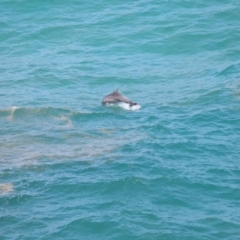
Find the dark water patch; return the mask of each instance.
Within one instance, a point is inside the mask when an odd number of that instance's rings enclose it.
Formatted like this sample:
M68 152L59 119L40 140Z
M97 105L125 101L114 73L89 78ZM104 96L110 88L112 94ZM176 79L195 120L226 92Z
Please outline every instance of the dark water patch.
M240 70L240 65L238 64L233 64L229 66L228 66L216 75L220 77L221 77L225 76L223 77L229 76L227 77L234 75L239 76Z
M12 226L18 226L20 221L22 220L22 218L21 216L15 217L17 216L8 215L4 215L6 216L0 216L0 222L2 227L3 227L0 232L0 238L4 240L8 238L5 236L9 236L11 238L16 239L20 237L20 234L15 230L17 229L9 228L8 224L4 224L10 222Z
M123 113L125 112L121 109L116 107L117 108L108 109L103 112L96 112L90 113L92 112L86 113L77 113L72 115L72 119L77 122L80 122L90 120L100 121L106 119L116 119L114 120L122 119L126 119L125 115Z
M92 217L85 218L83 217L70 221L66 221L65 225L60 228L55 233L48 235L48 237L53 238L57 238L60 236L64 238L69 237L73 239L77 239L75 237L76 235L75 230L76 228L82 233L77 236L80 237L84 237L87 233L87 235L91 236L91 239L97 239L100 237L106 238L107 239L111 239L107 237L110 234L114 234L116 226L118 225L116 221L112 220L102 220L100 221L94 218L94 216Z
M235 239L236 235L238 235L239 231L238 229L239 227L237 223L229 221L228 222L227 217L225 221L223 217L223 219L219 216L210 216L203 219L199 220L200 223L206 225L214 226L214 229L217 229L212 232L212 234L213 236L219 238L224 238Z
M118 194L119 196L119 193L123 194L123 199L126 198L133 197L136 193L137 195L140 194L141 196L141 192L145 192L147 190L147 186L144 180L141 180L141 178L135 177L128 177L126 178L121 178L117 180L111 181L109 182L108 186L104 192L104 194Z
M2 205L5 206L9 206L13 207L15 205L27 204L32 201L33 197L31 194L27 194L15 195L15 194L12 196L5 196L1 197L1 201L0 199Z
M234 21L239 18L238 9L238 7L236 6L234 6L230 4L228 5L227 6L223 8L222 7L220 11L216 11L213 16L213 17L222 21L222 20L227 21Z
M145 123L142 127L141 125L141 129L145 131L145 132L152 133L153 136L154 134L154 139L158 138L156 137L161 137L161 135L166 135L170 136L172 133L171 128L169 128L159 123L156 124L149 122L148 121L146 125ZM158 121L156 117L156 122L157 122L161 121L159 119Z

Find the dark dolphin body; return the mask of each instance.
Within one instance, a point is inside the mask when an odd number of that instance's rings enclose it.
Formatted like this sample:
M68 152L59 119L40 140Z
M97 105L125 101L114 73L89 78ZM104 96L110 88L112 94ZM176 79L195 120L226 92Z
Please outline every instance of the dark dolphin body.
M118 89L116 90L112 93L104 97L104 99L102 101L102 105L110 104L113 103L111 104L122 102L127 103L131 106L130 107L134 105L137 105L137 103L135 103L130 100L118 92Z

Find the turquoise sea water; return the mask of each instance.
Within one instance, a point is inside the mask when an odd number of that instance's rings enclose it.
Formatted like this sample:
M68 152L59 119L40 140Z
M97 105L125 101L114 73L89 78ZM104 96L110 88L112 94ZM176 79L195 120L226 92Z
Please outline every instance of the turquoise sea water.
M19 239L63 239L130 240L134 239L185 240L231 240L240 239L240 45L240 2L236 0L224 1L187 1L182 0L162 1L150 0L128 1L60 1L0 0L0 240ZM143 107L135 112L119 107L101 107L102 98L117 88L130 99L139 103Z

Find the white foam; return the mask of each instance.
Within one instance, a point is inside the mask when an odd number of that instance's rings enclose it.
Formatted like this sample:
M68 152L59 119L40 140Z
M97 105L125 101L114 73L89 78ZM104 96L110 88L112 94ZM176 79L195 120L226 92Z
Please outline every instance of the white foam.
M13 120L14 116L14 114L15 110L19 109L19 107L13 106L11 108L11 113L9 117L8 116L9 120Z
M139 110L141 108L141 104L140 106L139 104L130 106L130 104L122 102L118 104L118 106L126 110L133 110L131 111Z
M130 106L130 104L122 102L118 102L120 103L107 103L106 106L111 107L118 107L122 108L126 110L133 111L141 109L141 105L138 105L140 104Z

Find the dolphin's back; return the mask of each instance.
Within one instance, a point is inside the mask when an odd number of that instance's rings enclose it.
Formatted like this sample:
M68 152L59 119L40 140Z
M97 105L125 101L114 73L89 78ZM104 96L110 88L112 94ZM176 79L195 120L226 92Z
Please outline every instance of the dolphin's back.
M104 97L103 101L102 99L102 104L105 105L109 103L110 105L110 103L114 103L123 102L131 104L129 105L134 105L137 103L134 103L124 96L118 92L118 88L117 90L110 94Z

